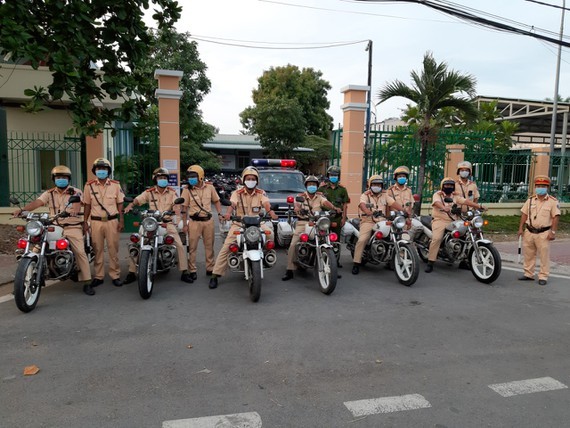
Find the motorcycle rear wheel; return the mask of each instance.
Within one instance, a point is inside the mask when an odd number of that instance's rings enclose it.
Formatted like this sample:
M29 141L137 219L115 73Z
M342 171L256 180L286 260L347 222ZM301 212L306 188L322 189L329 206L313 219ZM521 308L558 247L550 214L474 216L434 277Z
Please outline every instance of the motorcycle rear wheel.
M16 305L22 312L27 313L33 310L38 303L42 284L38 283L36 278L37 272L37 260L29 258L22 258L17 267L14 282L14 297Z
M152 272L152 251L146 250L141 253L139 262L138 271L138 286L140 297L146 300L150 298L152 294L154 283L154 275Z
M395 274L399 282L404 285L409 287L415 283L419 275L419 257L415 247L413 244L402 244L400 246L400 256L401 264L399 264L394 254L394 265L393 265Z
M478 263L475 251L472 247L469 256L471 270L476 279L482 283L489 284L495 281L500 276L502 265L501 257L497 249L492 244L482 243L479 246L479 251L482 259L482 263Z
M248 261L250 269L249 287L250 299L253 302L258 302L260 298L262 281L261 274L261 261L252 261Z
M337 271L337 261L336 256L334 252L331 248L324 248L320 250L321 252L321 259L323 266L323 270L318 272L319 282L320 289L322 293L328 295L332 294L336 287L337 280L338 276Z
M423 262L428 262L428 258L430 241L425 234L422 233L420 238L414 241L419 257Z

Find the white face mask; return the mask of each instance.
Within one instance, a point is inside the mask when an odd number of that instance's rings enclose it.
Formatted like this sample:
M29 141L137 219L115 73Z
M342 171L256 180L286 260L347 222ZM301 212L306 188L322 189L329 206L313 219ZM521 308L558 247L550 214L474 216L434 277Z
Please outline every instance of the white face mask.
M470 174L470 172L468 171L460 171L459 175L460 175L461 178L468 178Z
M382 187L380 186L371 186L371 189L373 193L380 193L382 191Z
M244 184L248 189L252 189L256 187L257 183L257 181L255 180L246 180Z

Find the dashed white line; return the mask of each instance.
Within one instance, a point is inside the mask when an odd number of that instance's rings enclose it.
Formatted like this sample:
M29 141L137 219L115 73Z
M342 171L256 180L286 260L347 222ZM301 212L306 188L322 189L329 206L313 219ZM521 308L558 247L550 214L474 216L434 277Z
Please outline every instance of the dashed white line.
M489 385L490 388L499 394L504 397L509 397L517 395L563 389L568 388L566 385L550 377L544 377L542 378L530 379L498 384Z
M345 402L344 404L353 415L355 417L363 416L382 413L389 413L394 412L427 408L431 407L431 405L421 394L407 394L409 395L396 396Z
M247 413L243 413L202 417L198 418L164 421L161 428L260 428L262 425L261 416L256 412L249 412Z

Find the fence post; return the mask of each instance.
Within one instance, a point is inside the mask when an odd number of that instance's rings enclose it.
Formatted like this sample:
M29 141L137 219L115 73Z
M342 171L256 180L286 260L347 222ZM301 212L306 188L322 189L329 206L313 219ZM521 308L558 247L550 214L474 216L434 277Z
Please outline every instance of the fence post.
M0 206L9 207L9 191L10 187L9 182L9 178L8 149L7 124L6 110L0 107L0 182L4 184L0 188Z
M534 194L534 178L539 175L544 175L550 177L549 171L550 157L550 152L549 147L532 147L532 153L534 156L534 161L531 168L531 173L529 179L529 195Z
M458 163L464 161L464 153L465 145L461 144L446 145L446 156L444 168L444 177L457 177L457 167Z

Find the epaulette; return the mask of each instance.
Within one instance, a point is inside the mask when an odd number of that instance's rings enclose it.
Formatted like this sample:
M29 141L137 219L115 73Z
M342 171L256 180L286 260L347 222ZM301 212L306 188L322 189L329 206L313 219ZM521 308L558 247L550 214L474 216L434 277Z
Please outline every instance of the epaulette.
M239 194L243 194L246 191L245 188L246 187L243 187L235 191Z
M52 188L47 190L48 193L51 193L55 191L56 189L56 187L54 187Z
M255 192L258 194L265 194L265 191L261 189L257 189L256 187Z
M98 182L98 179L94 179L89 181L85 184L88 185L94 184Z
M109 180L110 182L116 184L120 184L120 182L116 180L110 179Z
M175 189L169 186L167 188L168 191L172 192L176 192Z
M323 196L325 195L321 192L317 191L315 194L318 195Z
M155 188L153 187L150 188L145 191L146 192L153 192Z
M213 183L208 181L207 181L203 183L207 185L213 186Z

